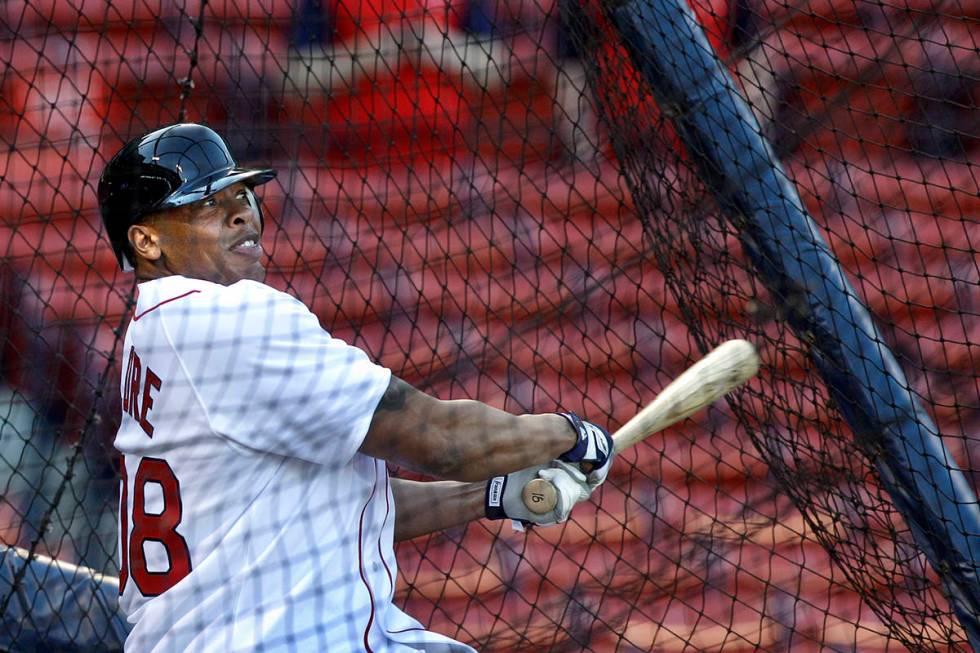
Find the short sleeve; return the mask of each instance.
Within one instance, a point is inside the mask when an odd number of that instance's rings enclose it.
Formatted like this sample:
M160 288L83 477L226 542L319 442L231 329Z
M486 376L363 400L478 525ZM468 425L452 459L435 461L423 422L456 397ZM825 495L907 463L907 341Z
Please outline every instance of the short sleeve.
M196 397L201 402L214 433L249 448L329 465L343 465L351 460L363 441L376 408L390 381L390 371L373 363L362 350L330 336L307 307L293 297L256 282L242 281L216 292L199 295L160 316Z

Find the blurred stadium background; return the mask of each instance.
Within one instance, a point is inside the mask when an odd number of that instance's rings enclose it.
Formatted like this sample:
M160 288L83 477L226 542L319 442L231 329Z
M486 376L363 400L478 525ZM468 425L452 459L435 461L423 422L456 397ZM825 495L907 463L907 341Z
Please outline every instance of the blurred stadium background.
M741 336L759 344L765 368L748 390L623 455L606 486L564 526L521 533L484 521L399 545L399 603L426 625L488 651L969 651L969 646L938 580L880 482L871 451L855 440L774 298L763 289L672 129L670 112L657 107L609 34L588 23L590 3L573 0L1 0L0 22L0 543L6 544L0 587L0 649L110 650L119 643L86 612L51 614L45 589L79 580L77 565L116 575L117 472L111 441L118 422L119 349L132 302L133 278L118 271L100 225L95 190L101 167L124 141L152 128L179 120L205 122L225 135L240 160L276 166L280 177L263 188L270 284L308 303L329 331L363 348L405 380L444 398L476 398L515 412L572 409L615 428L714 343ZM811 214L854 284L974 491L980 478L980 163L980 3L957 0L689 0L692 9L749 103ZM626 141L654 190L637 203L624 177L612 136ZM24 568L24 556L49 556L70 565Z

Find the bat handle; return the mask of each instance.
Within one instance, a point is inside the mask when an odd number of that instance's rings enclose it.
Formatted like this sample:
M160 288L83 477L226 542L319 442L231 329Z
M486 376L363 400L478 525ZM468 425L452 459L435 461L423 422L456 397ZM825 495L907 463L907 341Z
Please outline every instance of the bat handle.
M554 510L557 504L558 496L557 490L551 482L541 478L536 478L529 481L524 487L522 491L522 498L526 508L531 512L538 515L545 514Z

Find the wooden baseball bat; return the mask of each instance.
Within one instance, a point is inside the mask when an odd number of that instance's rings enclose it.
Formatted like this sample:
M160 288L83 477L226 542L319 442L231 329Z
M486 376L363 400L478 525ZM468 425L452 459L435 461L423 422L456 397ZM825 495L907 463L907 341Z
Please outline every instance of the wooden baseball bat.
M753 345L745 340L729 340L713 350L665 387L658 396L612 435L616 454L653 434L688 417L746 382L758 373L759 357ZM535 514L543 514L553 510L557 502L557 491L549 481L540 478L529 481L523 489L522 498L528 509Z

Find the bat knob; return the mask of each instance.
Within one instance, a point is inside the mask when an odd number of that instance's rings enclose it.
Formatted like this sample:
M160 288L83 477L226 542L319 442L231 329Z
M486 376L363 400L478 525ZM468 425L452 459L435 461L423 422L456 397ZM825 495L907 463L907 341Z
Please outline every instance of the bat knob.
M558 500L557 489L548 481L540 478L536 478L528 482L524 487L522 491L522 498L525 505L530 512L540 515L550 512L555 509Z

